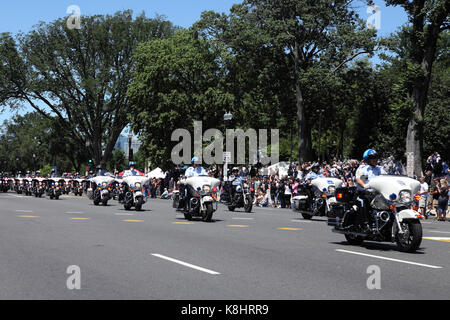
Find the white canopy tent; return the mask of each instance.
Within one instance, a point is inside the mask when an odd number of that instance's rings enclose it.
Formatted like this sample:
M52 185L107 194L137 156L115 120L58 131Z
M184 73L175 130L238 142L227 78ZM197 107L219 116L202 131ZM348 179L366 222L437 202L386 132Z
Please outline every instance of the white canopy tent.
M166 177L166 173L164 173L159 167L148 173L148 177L151 178L162 179Z
M275 164L274 164L266 168L263 168L259 170L259 174L262 175L274 175L277 173L277 169L280 177L284 176L284 175L288 176L289 162L280 162Z

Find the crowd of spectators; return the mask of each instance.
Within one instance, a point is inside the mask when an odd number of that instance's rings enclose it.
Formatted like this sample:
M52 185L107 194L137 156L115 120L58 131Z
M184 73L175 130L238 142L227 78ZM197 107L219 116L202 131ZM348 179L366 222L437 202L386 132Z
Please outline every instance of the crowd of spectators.
M305 176L309 173L314 162L308 162L300 164L294 163L280 173L280 169L265 175L259 172L264 172L264 168L258 170L244 167L240 168L239 175L246 176L249 184L255 191L254 206L280 208L291 208L292 198L297 195L299 184L305 182ZM448 181L450 177L447 164L442 159L436 151L428 157L421 182L421 190L424 200L420 201L421 209L426 217L435 212L439 221L445 215L448 205ZM321 162L320 167L320 174L327 176L343 180L343 186L354 186L356 170L364 162L356 160ZM154 198L159 197L169 199L183 170L177 169L168 172L166 179L152 179L149 185L148 196ZM379 163L389 175L406 175L405 167L391 155ZM223 181L221 167L216 170L211 170L212 174ZM446 201L446 207L438 210L438 203L442 204ZM226 183L222 181L222 186ZM426 182L426 187L422 182Z

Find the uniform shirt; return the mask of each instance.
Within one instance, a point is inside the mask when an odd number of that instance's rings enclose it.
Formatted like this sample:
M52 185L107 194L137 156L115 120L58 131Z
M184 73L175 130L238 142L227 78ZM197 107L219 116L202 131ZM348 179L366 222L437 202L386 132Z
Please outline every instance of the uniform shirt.
M124 173L123 177L132 176L134 176L138 175L137 171L135 170L126 170Z
M240 176L231 175L228 180L232 182L232 185L240 185L241 181L246 180L246 179Z
M371 180L376 177L380 175L384 175L387 174L385 170L380 166L375 166L375 167L368 165L363 165L359 167L358 168L356 172L356 178L360 178L366 185Z
M195 167L190 167L186 170L185 175L187 178L197 176L204 176L208 175L206 170L202 167L198 167L194 168Z
M320 177L324 177L323 174L318 174L313 171L309 172L305 177L305 180L313 180Z

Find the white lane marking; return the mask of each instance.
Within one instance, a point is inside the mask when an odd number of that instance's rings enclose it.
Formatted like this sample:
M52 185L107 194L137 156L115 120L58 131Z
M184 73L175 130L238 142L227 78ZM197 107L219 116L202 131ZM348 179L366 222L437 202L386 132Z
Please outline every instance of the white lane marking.
M390 258L379 256L362 253L339 249L335 249L336 251L341 252L349 253L359 255L371 257L381 259L397 262L415 265L420 266L437 269L443 267L424 264L413 262L402 260Z
M234 217L231 219L240 220L254 220L254 218L246 218L238 217Z
M450 234L450 232L442 231L430 231L432 230L428 231L427 229L427 232L439 233L443 233Z
M66 212L66 214L84 214L84 212Z
M294 222L298 222L307 223L311 223L311 221L301 220L295 219L294 221L294 219L290 221Z
M152 253L153 256L173 262L181 265L195 269L209 274L216 275L220 275L220 273L201 267L191 264L175 259L159 254Z
M33 213L33 211L31 210L15 210L16 212L25 213Z
M122 216L132 216L135 214L131 213L115 213L115 215Z

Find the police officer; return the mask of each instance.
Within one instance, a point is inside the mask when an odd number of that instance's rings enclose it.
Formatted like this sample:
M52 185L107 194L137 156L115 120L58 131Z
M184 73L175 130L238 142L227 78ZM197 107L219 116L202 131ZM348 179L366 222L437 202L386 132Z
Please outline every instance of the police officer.
M107 172L108 171L104 170L102 165L97 165L96 169L97 171L96 176L105 176Z
M188 178L196 176L204 176L208 175L206 170L201 166L199 166L196 162L200 161L198 157L193 157L191 161L191 164L192 166L188 168L185 172L185 177Z
M356 181L358 185L359 189L368 189L367 183L376 176L388 174L386 172L382 167L378 165L378 154L376 150L372 149L369 149L364 152L363 157L365 164L359 166L356 172Z
M320 177L324 177L323 174L319 173L320 169L320 165L318 163L314 163L311 167L311 171L306 175L305 180L310 181L314 180L315 179Z
M139 174L138 173L135 168L136 163L134 162L130 162L129 165L129 170L126 170L124 173L123 177L131 176L135 176Z
M387 174L385 170L380 166L378 164L378 159L379 157L377 151L373 149L369 149L364 152L363 156L364 164L359 166L356 172L356 177L357 187L360 191L364 190L369 189L368 184L372 179L378 176ZM363 194L359 196L360 206L360 216L363 227L365 231L369 231L372 229L369 225L369 208L371 199L370 199L369 195L363 193Z
M229 176L228 181L228 191L230 198L230 202L232 201L236 187L237 186L241 183L242 178L243 177L239 176L239 168L235 167L232 170L232 174Z

